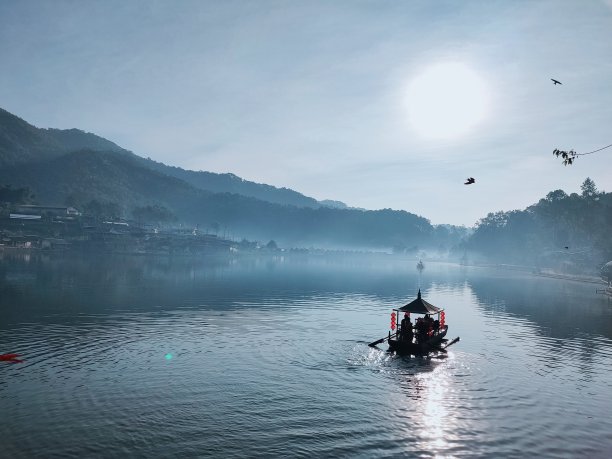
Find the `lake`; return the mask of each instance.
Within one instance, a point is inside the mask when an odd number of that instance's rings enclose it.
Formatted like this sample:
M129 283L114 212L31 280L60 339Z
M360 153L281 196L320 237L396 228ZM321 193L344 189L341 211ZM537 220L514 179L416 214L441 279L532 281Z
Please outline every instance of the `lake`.
M0 257L0 353L22 353L23 363L0 362L0 458L57 457L158 457L162 458L217 457L612 457L612 301L595 293L595 284L536 277L517 272L429 263L419 276L414 262L386 257L369 258L309 256L279 258L198 260L129 256L4 254ZM426 300L445 309L450 338L461 337L444 358L407 358L387 354L385 344L373 349L366 344L387 335L391 310L414 299L419 288Z

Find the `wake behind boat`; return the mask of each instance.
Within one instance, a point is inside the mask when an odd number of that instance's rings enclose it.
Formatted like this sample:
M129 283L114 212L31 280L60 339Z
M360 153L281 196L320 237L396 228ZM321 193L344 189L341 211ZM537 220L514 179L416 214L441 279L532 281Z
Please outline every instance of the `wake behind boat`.
M389 347L389 351L407 355L424 355L442 350L460 340L457 338L445 345L448 326L445 322L445 314L444 310L422 299L420 288L417 297L414 301L392 311L391 316L391 330L386 338L370 343L370 346L374 346L387 340ZM414 324L410 320L411 313L418 316ZM396 324L401 312L404 316L400 324ZM432 316L437 316L436 320Z

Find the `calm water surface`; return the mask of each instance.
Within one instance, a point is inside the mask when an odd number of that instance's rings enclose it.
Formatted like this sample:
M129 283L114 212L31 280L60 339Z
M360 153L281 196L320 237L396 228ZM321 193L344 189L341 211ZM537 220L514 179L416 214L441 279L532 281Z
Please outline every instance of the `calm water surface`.
M221 261L215 262L141 257L71 258L67 257L5 256L0 260L0 353L21 352L24 364L0 363L0 458L53 457L445 457L612 457L612 302L595 294L595 285L533 277L510 272L429 264L419 278L413 262L311 259ZM388 333L390 310L413 299L419 286L427 300L446 309L449 337L462 337L445 359L401 358L366 345Z

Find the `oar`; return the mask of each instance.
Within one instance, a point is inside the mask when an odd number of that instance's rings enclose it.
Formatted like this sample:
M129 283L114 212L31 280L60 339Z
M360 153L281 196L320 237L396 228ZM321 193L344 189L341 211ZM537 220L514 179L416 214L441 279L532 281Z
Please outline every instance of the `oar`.
M460 337L457 337L444 346L445 347L440 347L439 351L446 352L446 348L447 348L452 345L460 341Z
M447 358L447 353L446 348L453 344L454 344L459 341L460 341L460 337L458 337L449 342L446 346L438 348L438 352L439 351L443 353L440 355L432 356L428 356L429 359L434 358L440 359Z
M383 342L387 339L393 337L394 337L397 335L397 331L395 334L387 336L371 343L367 345L370 347L374 347L379 344Z

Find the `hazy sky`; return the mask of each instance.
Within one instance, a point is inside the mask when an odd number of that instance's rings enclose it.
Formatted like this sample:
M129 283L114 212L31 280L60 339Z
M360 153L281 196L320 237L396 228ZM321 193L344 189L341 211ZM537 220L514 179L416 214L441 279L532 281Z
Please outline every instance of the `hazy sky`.
M580 159L569 168L551 155L555 147L586 152L612 143L612 0L480 1L311 1L129 1L32 1L0 0L0 106L40 127L77 128L96 133L140 155L189 169L230 172L252 181L288 187L318 199L337 199L355 207L404 209L431 219L432 223L472 224L490 211L524 208L558 187L573 193L589 175L601 189L612 192L612 148ZM476 185L462 185L467 176L476 177ZM555 87L549 78L563 82Z

